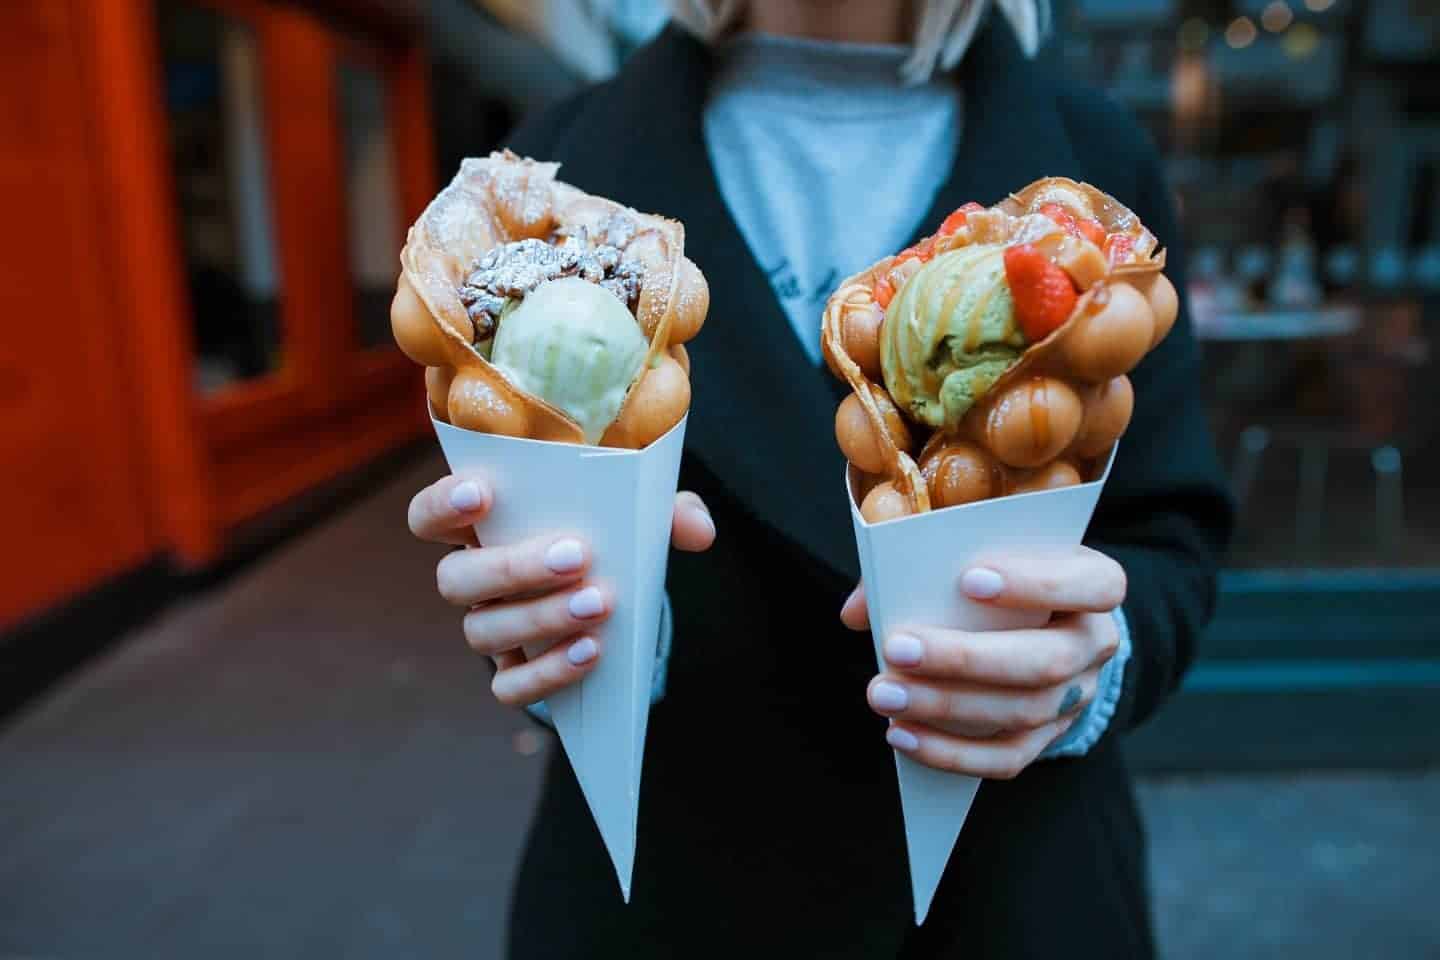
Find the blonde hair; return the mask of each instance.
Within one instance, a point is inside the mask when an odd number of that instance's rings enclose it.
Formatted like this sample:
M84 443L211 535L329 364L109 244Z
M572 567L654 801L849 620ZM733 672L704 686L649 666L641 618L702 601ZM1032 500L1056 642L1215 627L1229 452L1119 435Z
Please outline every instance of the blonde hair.
M978 26L992 2L1007 19L1025 55L1033 58L1050 27L1050 0L919 0L909 56L901 68L901 74L908 83L920 83L930 78L936 69L949 70L960 62L971 44ZM673 17L680 24L706 41L719 40L743 20L748 0L668 0Z

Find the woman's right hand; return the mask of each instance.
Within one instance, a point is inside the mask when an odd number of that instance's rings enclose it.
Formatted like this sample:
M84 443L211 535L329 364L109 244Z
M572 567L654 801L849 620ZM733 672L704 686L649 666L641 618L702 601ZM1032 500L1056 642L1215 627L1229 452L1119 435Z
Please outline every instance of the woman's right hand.
M583 537L553 533L506 546L479 546L472 528L491 509L494 494L483 479L450 475L423 489L410 501L409 530L421 540L470 548L448 553L437 566L437 587L446 601L466 609L461 626L471 648L493 658L497 668L491 687L499 702L517 707L534 703L575 682L592 670L602 652L596 628L612 613L613 593L603 584L586 579L593 556ZM676 495L672 540L677 549L695 552L709 549L716 532L705 503L694 493L682 492ZM543 649L536 657L526 658L525 646Z

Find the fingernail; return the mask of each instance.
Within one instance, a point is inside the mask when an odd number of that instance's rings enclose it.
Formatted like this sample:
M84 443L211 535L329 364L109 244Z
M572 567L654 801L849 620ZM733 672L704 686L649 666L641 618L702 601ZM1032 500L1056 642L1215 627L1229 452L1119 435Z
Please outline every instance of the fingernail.
M587 587L572 595L568 604L569 613L576 619L586 619L595 617L604 612L604 599L600 589L593 587Z
M905 710L909 701L907 690L903 686L887 681L883 681L876 684L871 690L870 697L872 705L878 710L890 712L897 712Z
M913 635L900 633L892 635L885 645L884 651L886 660L898 666L913 666L919 664L923 656L923 645L919 639Z
M976 599L991 599L997 596L1003 591L1005 584L1003 577L996 571L986 568L973 568L965 572L961 579L961 589L967 595Z
M566 654L568 661L575 666L582 666L595 658L598 652L598 646L592 637L582 637L569 646Z
M544 563L551 572L558 574L572 573L582 568L584 564L584 550L579 541L572 539L561 539L550 545L545 554Z
M918 749L919 743L916 737L908 731L901 728L892 726L887 732L886 737L887 743L895 749L905 752L909 752Z
M703 501L698 495L688 491L682 491L678 496L681 503L688 507L691 512L701 517L709 529L710 534L713 538L715 532L715 527L713 519Z
M453 487L449 497L450 506L458 513L468 513L479 509L484 505L485 499L484 494L479 485L473 481L465 481Z

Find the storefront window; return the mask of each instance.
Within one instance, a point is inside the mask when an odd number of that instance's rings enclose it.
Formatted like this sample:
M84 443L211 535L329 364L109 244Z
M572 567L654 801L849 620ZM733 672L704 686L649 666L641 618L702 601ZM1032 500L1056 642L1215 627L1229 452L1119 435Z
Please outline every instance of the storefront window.
M359 337L363 346L374 347L392 343L389 322L389 304L399 272L399 256L403 238L398 201L398 180L383 76L378 65L348 57L339 60L337 81L344 146L350 264Z
M1221 450L1242 505L1241 530L1230 563L1243 568L1440 567L1440 380L1435 344L1440 315L1440 10L1412 0L1241 0L1233 5L1152 0L1076 0L1061 12L1060 43L1071 70L1105 88L1139 114L1161 146L1181 213L1191 272L1190 295L1197 334L1202 340L1209 405Z
M166 0L157 5L157 24L163 62L164 93L182 253L193 320L196 386L205 393L277 370L282 363L279 312L280 283L274 245L259 58L254 32L248 25L203 6Z

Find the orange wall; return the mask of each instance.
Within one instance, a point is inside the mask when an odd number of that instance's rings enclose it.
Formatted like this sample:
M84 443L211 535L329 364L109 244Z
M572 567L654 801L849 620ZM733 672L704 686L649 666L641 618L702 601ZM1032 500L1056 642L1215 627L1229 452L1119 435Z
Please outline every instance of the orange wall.
M7 224L0 246L0 529L5 535L4 579L0 581L0 630L162 553L191 568L217 559L233 527L400 445L426 430L421 373L392 347L365 348L357 339L348 264L339 125L333 102L333 61L345 44L363 43L381 63L389 90L400 211L408 225L435 190L425 61L410 3L360 3L342 28L333 5L297 0L192 0L249 20L261 40L271 92L269 142L284 304L285 370L202 398L193 391L190 304L180 256L152 7L148 0L51 0L0 6L0 188Z
M62 2L7 4L0 22L0 169L5 229L0 232L0 319L4 331L0 362L0 528L4 535L4 575L0 592L0 626L142 560L155 545L154 526L142 488L142 456L125 358L125 327L116 321L114 267L96 220L106 211L91 159L96 146L83 80L84 42L70 4Z

